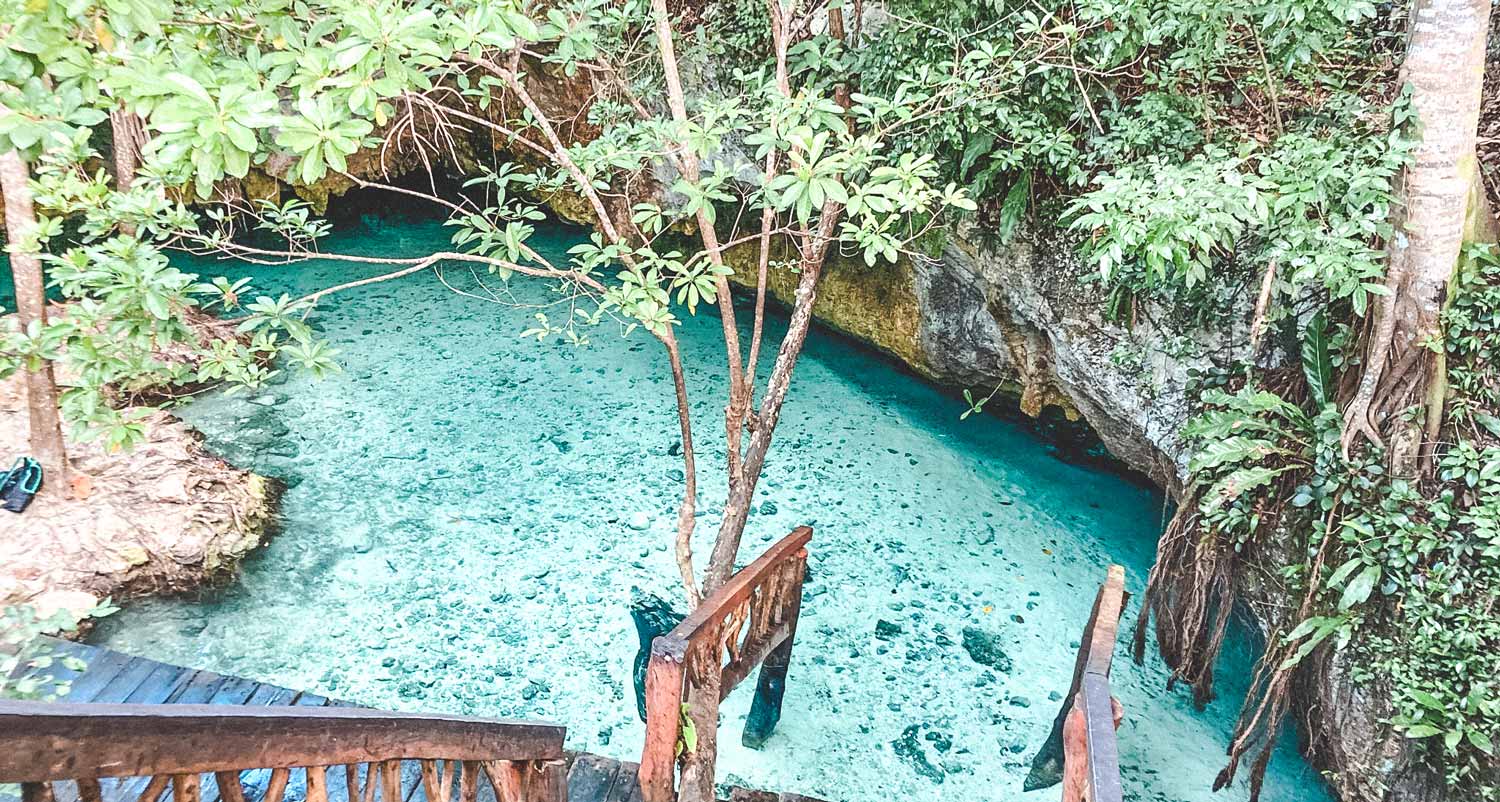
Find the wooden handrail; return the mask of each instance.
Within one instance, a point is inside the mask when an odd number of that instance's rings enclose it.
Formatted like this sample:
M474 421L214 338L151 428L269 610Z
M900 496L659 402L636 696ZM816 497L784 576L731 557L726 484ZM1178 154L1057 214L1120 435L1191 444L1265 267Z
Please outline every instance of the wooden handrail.
M685 700L692 702L694 728L702 757L684 766L683 800L711 799L719 702L760 664L762 668L743 737L743 743L757 749L770 735L779 720L786 676L800 610L811 527L797 528L732 577L668 633L653 640L646 680L646 737L638 776L645 802L669 802L677 798L675 775L678 742L682 734L681 708Z
M225 802L245 802L238 775L245 770L272 770L264 802L280 802L292 769L305 769L308 802L327 802L327 768L342 764L350 800L391 802L401 802L400 761L421 760L423 783L432 791L450 788L460 774L460 802L475 802L481 772L489 779L500 802L561 802L565 797L563 727L548 724L442 715L397 713L344 707L255 707L185 704L74 704L0 700L0 782L21 783L27 802L51 800L53 781L75 780L81 802L100 802L99 778L150 777L138 799L154 802L172 785L175 802L197 802L201 774L214 774Z
M201 773L238 768L283 768L406 759L503 760L561 759L565 727L538 723L441 715L397 713L346 707L254 707L186 704L154 705L90 704L0 701L0 783L101 777Z
M1128 596L1124 589L1124 568L1111 564L1106 579L1098 591L1090 617L1086 625L1076 664L1063 733L1064 757L1063 802L1120 802L1123 798L1116 731L1120 722L1120 707L1111 695L1109 679L1120 619Z

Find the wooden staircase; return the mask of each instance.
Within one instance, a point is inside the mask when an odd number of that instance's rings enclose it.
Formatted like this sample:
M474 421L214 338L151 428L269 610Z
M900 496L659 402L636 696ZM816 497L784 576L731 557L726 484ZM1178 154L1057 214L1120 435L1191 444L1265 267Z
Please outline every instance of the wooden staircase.
M780 717L782 696L798 619L811 530L801 527L738 573L671 632L655 640L647 680L647 734L642 765L565 751L563 726L527 721L377 711L310 693L207 671L180 667L83 644L52 640L54 678L73 682L62 702L0 701L0 783L20 783L23 802L375 802L667 802L713 798L713 765L681 765L674 751L683 729L680 711L688 699L698 699L699 743L717 731L717 703L737 684L761 667L745 742L764 742ZM1119 802L1122 798L1115 733L1119 714L1110 694L1108 674L1124 601L1123 570L1112 565L1085 629L1072 682L1053 733L1064 742L1064 802ZM795 794L771 794L732 788L730 802L817 802ZM62 657L75 658L81 672L63 667Z
M749 738L768 738L778 719L800 602L810 529L802 527L787 536L742 570L669 635L659 638L653 654L645 795L640 764L564 750L565 727L537 722L378 711L310 693L208 671L185 668L88 645L56 640L49 642L55 658L47 673L73 683L59 702L0 701L0 784L20 783L25 802L340 802L633 802L674 797L672 748L680 732L680 702L710 682L716 691L699 737L710 737L719 698L763 663ZM736 802L817 802L795 794L770 794L732 787L728 797ZM76 658L81 671L64 668L62 657Z

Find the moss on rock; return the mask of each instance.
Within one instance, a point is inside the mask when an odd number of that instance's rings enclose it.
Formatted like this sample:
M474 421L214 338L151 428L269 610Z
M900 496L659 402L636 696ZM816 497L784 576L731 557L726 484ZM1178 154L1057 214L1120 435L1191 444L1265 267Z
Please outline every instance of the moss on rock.
M926 376L932 377L923 356L919 338L920 314L911 263L904 259L893 264L882 262L872 267L858 260L835 256L830 258L823 271L814 308L815 317L822 323L891 355ZM757 243L751 242L726 250L726 263L735 271L730 281L742 287L752 289L757 286ZM792 305L800 276L791 270L773 265L768 272L768 296L783 304ZM786 248L777 248L772 260L787 260Z

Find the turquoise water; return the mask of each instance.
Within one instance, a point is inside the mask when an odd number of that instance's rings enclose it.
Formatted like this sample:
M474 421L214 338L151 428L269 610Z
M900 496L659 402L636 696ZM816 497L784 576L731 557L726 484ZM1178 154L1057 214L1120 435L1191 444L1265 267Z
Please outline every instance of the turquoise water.
M206 599L140 601L106 622L96 637L115 648L384 707L551 719L568 725L570 746L624 758L636 757L643 738L630 685L637 644L627 609L634 588L676 598L670 546L681 468L670 388L660 348L647 337L601 326L585 348L518 338L538 308L555 300L545 287L518 278L510 285L454 267L441 275L429 273L329 297L317 318L345 370L320 382L300 375L246 396L207 395L182 411L230 461L288 479L282 534L246 564L241 581ZM1151 559L1161 514L1159 496L1110 474L1064 463L1024 429L990 417L959 421L964 405L843 341L816 333L800 365L747 534L744 559L801 523L815 527L809 584L780 728L760 753L739 746L751 682L725 703L720 779L852 802L916 799L1055 799L1057 788L1022 795L1022 779L1069 683L1076 641L1107 562L1126 565L1132 590L1139 591ZM1231 648L1222 684L1226 698L1195 714L1184 690L1168 693L1159 660L1136 668L1121 647L1114 682L1126 712L1120 740L1129 799L1243 800L1245 788L1210 793L1248 663L1240 645ZM706 554L722 498L723 347L712 311L681 327L701 441L700 554ZM444 247L447 233L434 223L370 224L334 235L328 250L400 255ZM260 290L300 294L372 272L358 265L325 263L292 268L197 263L199 271L254 275ZM1287 747L1272 764L1265 800L1325 800L1315 774ZM992 637L1009 656L1009 670L977 664L963 644L966 627ZM558 257L580 235L555 227L539 234L545 252Z

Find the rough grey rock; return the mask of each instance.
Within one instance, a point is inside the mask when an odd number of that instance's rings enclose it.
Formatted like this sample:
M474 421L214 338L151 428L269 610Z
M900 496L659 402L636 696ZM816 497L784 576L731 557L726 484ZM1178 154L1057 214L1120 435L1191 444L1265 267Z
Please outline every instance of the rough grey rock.
M1096 430L1113 455L1170 490L1178 488L1186 474L1186 457L1178 433L1192 410L1186 388L1189 369L1209 367L1208 353L1228 354L1247 338L1239 325L1216 331L1178 331L1154 323L1167 318L1165 310L1149 309L1129 328L1105 318L1106 298L1103 289L1086 281L1089 270L1076 256L1076 243L1062 235L1039 236L1026 231L1004 246L971 224L954 233L938 258L915 265L920 345L927 373L958 386L1020 385L1023 409L1033 414L1049 402L1070 405Z

